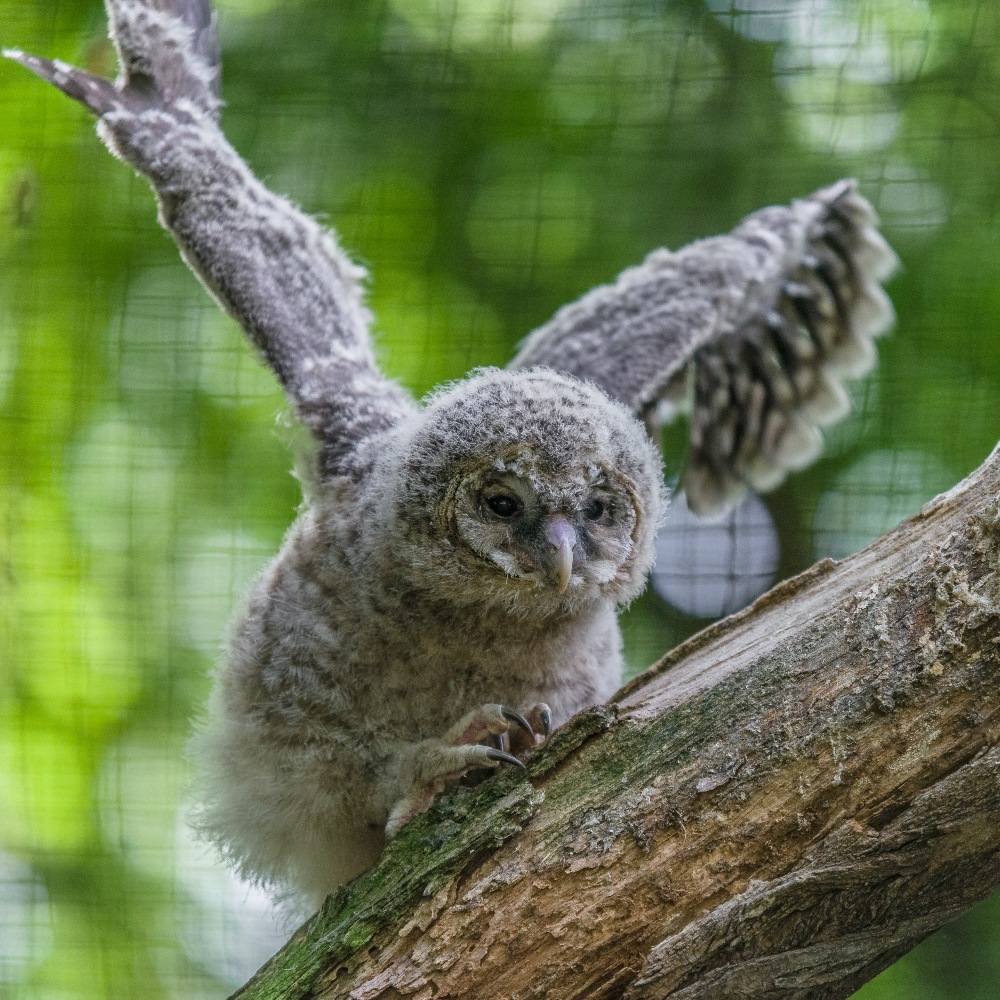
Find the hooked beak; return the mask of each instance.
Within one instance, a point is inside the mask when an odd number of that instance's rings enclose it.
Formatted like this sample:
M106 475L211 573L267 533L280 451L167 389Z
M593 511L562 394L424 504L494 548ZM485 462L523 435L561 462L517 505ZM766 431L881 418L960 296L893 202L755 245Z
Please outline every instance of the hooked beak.
M546 538L555 550L553 558L553 564L556 571L559 592L564 594L572 574L573 562L573 552L577 539L575 530L569 522L561 515L554 515L547 521L545 533Z

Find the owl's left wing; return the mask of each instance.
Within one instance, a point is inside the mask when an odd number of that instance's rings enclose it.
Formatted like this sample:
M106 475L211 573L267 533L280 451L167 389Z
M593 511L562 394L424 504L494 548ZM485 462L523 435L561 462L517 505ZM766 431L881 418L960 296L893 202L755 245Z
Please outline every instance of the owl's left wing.
M761 491L775 487L788 471L811 463L822 447L818 428L840 419L850 407L841 379L866 373L874 361L873 340L893 323L893 307L879 284L896 266L896 256L877 230L874 210L847 179L784 207L770 207L750 215L730 234L696 242L675 253L657 249L640 265L625 271L613 285L598 288L563 309L529 336L510 367L546 366L594 383L642 417L654 433L681 410L690 413L690 450L682 483L692 508L706 516L723 510L749 487Z

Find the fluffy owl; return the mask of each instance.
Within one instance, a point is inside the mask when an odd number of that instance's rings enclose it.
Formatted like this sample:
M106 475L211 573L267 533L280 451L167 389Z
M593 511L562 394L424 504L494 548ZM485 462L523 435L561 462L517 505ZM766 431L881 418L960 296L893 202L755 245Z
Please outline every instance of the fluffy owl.
M520 763L515 755L584 707L606 700L619 686L623 659L616 612L643 589L663 500L659 455L649 435L679 410L690 415L690 448L683 483L691 507L706 515L722 510L748 488L767 489L817 455L821 428L848 409L841 378L862 373L873 361L872 339L891 324L891 307L878 283L892 270L894 255L875 229L874 213L850 180L750 216L729 235L698 242L678 252L658 250L608 286L594 290L530 335L507 370L484 369L418 403L377 369L369 338L361 270L344 255L332 234L256 180L219 129L219 49L209 0L107 0L109 20L122 67L116 84L62 64L11 51L9 55L91 109L109 149L149 179L158 199L160 220L193 270L259 349L318 445L310 497L276 557L253 585L235 622L193 753L201 772L197 826L243 875L274 888L292 888L312 903L375 861L386 839L445 787L471 770Z

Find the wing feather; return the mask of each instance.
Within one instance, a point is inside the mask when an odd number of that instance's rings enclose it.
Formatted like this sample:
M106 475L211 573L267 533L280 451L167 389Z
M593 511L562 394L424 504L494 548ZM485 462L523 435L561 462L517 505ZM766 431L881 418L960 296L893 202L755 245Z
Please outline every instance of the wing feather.
M416 411L416 404L402 388L384 376L376 364L369 335L370 317L363 298L363 272L340 248L335 237L290 202L266 189L253 175L219 129L219 45L210 0L106 0L111 37L119 53L121 72L115 84L73 67L8 49L5 53L99 115L98 131L112 152L147 177L158 196L161 222L177 242L182 255L209 291L237 321L277 375L303 424L319 439L321 475L365 475L382 435Z
M624 272L613 285L598 288L558 312L552 320L529 336L511 366L515 368L546 366L592 382L644 419L653 433L682 410L690 414L690 453L682 482L691 508L707 517L724 509L749 488L761 491L775 487L789 470L809 464L821 450L820 428L841 419L850 408L842 380L863 375L875 361L873 340L893 324L893 307L880 285L896 267L896 256L878 231L875 213L851 180L844 180L784 207L769 207L749 216L731 234L695 242L676 253L656 250L641 264Z

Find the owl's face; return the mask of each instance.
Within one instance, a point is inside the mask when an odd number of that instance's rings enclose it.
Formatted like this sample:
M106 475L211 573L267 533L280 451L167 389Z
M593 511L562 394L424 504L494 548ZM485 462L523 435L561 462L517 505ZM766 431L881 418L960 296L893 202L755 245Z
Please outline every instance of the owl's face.
M523 617L577 610L597 602L626 603L642 589L652 558L652 542L661 502L659 458L641 423L595 388L542 368L523 372L485 370L433 397L406 446L407 459L397 468L394 494L398 555L413 583L425 582L460 605L481 602L502 606Z
M637 504L631 484L615 470L592 460L577 467L553 468L528 447L515 448L460 477L455 492L453 521L457 538L481 559L493 565L511 580L525 584L524 590L546 589L570 595L570 599L613 585L619 570L628 560L636 544Z

